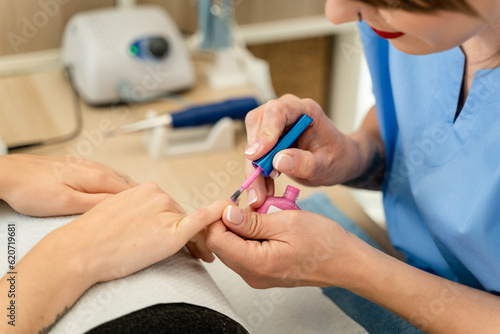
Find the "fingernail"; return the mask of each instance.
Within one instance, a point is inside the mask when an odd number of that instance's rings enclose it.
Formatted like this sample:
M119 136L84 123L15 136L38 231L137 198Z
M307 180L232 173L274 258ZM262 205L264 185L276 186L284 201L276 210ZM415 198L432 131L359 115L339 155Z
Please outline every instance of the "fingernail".
M255 154L258 150L260 146L258 143L255 143L248 147L244 153L247 155L251 155Z
M243 212L242 212L237 208L233 206L228 206L227 213L227 220L236 225L240 225L243 221Z
M255 189L250 189L248 192L248 206L249 206L257 201L258 198L257 193Z
M279 177L280 175L280 173L278 171L274 170L273 171L269 176L270 178L274 180L275 179Z
M276 168L279 169L284 172L288 172L292 170L294 166L294 159L290 156L285 154L281 154L280 156L279 154L276 164Z

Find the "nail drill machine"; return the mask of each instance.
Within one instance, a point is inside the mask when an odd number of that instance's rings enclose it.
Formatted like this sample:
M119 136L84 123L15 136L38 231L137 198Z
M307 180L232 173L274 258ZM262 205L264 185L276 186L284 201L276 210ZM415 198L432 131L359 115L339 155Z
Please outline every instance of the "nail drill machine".
M104 105L124 101L146 100L148 96L188 89L193 86L195 79L194 70L187 49L175 24L168 14L159 6L138 6L129 8L111 8L85 12L75 15L67 25L63 36L62 51L63 64L71 69L75 87L83 99L90 105Z

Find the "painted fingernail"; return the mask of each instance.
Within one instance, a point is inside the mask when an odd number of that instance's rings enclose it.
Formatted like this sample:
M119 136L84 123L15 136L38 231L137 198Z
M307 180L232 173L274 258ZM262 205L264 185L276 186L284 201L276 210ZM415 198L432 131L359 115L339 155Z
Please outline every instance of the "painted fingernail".
M255 154L258 150L260 146L258 143L255 143L248 147L244 153L247 155L251 155Z
M227 211L227 220L236 225L240 225L243 221L243 212L242 212L237 208L233 206L228 206Z
M257 201L258 198L257 193L255 189L250 189L248 192L248 206L249 206Z
M282 154L278 156L276 163L276 168L279 169L284 172L288 172L292 170L294 166L294 160L291 156L284 154Z

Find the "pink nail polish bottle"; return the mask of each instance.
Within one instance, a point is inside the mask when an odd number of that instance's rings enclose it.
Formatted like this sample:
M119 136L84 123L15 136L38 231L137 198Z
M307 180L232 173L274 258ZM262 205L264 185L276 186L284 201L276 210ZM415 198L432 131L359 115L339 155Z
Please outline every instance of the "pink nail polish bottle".
M296 204L296 200L300 192L300 190L292 186L288 185L283 196L284 197L267 197L263 205L256 210L259 213L265 213L265 214L277 212L284 210L301 210L301 208Z

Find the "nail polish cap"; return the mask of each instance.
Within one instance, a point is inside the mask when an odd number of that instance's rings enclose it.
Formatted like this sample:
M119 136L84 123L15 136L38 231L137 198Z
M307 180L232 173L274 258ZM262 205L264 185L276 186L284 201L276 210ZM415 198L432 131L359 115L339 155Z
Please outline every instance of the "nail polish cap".
M299 195L300 191L299 189L290 185L288 185L283 196L285 198L290 200L291 201L295 202L297 199Z

